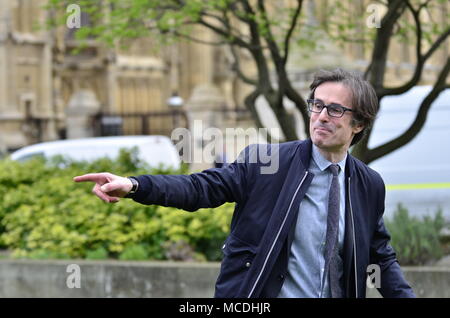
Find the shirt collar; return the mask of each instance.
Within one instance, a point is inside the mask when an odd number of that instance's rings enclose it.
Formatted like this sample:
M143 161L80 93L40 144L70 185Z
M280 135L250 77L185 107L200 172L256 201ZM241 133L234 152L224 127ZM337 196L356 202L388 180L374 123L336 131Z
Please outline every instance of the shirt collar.
M312 147L312 157L314 161L317 165L321 171L323 171L329 167L333 163L324 158L320 152L317 146L313 144ZM338 162L337 165L339 165L341 170L339 171L345 171L345 165L347 157L347 153L346 152L345 156L342 161Z

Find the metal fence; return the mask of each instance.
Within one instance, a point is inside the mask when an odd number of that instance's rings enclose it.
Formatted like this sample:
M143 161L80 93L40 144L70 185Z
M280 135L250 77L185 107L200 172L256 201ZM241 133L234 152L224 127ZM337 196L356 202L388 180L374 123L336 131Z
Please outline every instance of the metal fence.
M140 113L109 113L103 112L98 114L95 118L96 135L101 136L135 135L163 135L170 136L173 129L180 127L188 128L188 120L185 111L181 110L172 110L170 111L160 111Z
M188 118L185 110L178 109L166 111L159 111L140 113L121 113L101 112L95 116L94 121L95 132L96 136L142 135L163 135L170 136L172 132L175 128L189 128ZM218 110L223 116L223 120L237 122L251 119L250 112L246 109L241 108L235 109L229 109L224 107Z

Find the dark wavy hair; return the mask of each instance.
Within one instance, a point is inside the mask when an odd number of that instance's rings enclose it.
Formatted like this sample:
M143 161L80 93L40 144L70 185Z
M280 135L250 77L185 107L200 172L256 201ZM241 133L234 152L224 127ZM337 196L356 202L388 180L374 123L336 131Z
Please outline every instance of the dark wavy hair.
M309 98L313 100L315 89L324 82L339 82L349 88L352 94L352 125L355 126L361 124L364 126L363 130L355 135L351 143L353 145L359 142L364 136L368 128L371 127L376 117L379 107L378 98L374 89L371 84L367 81L358 73L347 71L339 68L332 71L322 70L318 71L314 76L313 81L310 86L311 92Z

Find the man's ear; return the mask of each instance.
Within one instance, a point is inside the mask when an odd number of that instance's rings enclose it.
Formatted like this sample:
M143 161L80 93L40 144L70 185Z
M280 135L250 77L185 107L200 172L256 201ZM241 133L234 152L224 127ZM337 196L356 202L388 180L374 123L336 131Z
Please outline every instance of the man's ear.
M353 126L353 132L355 135L360 132L364 129L364 125L362 124L355 124L357 125Z

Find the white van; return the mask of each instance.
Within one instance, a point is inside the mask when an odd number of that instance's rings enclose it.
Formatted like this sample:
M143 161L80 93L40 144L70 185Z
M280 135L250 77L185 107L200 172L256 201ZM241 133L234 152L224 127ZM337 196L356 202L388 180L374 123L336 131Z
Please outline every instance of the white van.
M40 156L45 158L49 158L56 155L60 155L75 160L85 160L90 161L104 157L115 159L119 154L120 148L128 148L138 147L138 158L152 167L157 167L161 165L166 168L179 169L181 161L178 152L170 139L166 136L152 135L154 136L135 136L101 137L64 140L40 143L24 147L11 154L11 160L24 161L33 157Z
M369 164L374 169L382 175L386 185L386 216L392 216L398 203L402 203L412 215L420 216L425 215L433 215L441 207L446 217L450 217L450 89L446 89L439 95L430 108L424 127L411 142L397 150ZM373 148L393 139L405 131L414 120L420 105L423 100L431 90L432 86L416 86L406 93L398 96L387 96L381 100L380 109L369 143L369 148Z

